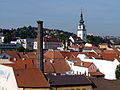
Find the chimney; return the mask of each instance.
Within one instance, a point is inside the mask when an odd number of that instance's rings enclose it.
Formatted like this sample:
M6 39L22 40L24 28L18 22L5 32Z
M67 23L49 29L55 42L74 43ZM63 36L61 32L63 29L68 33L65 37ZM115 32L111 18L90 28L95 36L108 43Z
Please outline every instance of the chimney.
M37 21L38 25L38 37L37 35L38 40L37 51L37 59L38 61L36 66L38 69L39 67L41 71L44 72L44 68L43 55L43 21Z

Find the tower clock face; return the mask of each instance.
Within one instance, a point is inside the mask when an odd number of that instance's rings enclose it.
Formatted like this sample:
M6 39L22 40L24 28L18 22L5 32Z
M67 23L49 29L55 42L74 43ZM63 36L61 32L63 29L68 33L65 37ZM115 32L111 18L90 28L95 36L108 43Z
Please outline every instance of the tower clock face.
M83 29L83 25L81 25L77 27L79 28L77 29Z

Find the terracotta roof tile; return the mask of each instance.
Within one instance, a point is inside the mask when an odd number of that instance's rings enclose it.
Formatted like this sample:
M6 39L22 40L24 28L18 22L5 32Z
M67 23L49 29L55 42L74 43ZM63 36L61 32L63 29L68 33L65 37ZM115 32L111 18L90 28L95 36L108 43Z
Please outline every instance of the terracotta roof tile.
M71 69L66 61L67 60L54 60L51 62L47 60L44 64L45 68L44 69L46 73L65 73L66 71L70 71Z
M23 87L21 88L26 87L37 87L35 88L40 87L50 87L46 79L42 73L39 69L33 68L35 69L20 69L14 70L15 76L17 81L18 87Z
M99 45L108 45L108 43L99 43Z
M55 69L55 72L58 73L65 73L66 71L70 71L71 69L66 61L67 60L54 60L54 63L52 63Z
M98 47L97 47L91 46L93 47L86 47L82 48L85 50L90 49L98 49Z
M95 57L93 58L100 59L101 59L101 56L98 55L93 52L88 52L86 55L90 58Z
M67 60L69 61L81 61L80 58L74 58L72 57Z
M19 59L15 60L17 61L13 61L13 63L7 64L2 64L4 65L12 67L15 69L20 69L31 68L35 68L35 66L32 60L30 59L23 60Z
M69 46L69 48L80 48L80 46L76 45L73 45Z
M105 76L103 73L99 72L90 72L89 71L90 75L95 76Z
M55 73L55 70L52 64L48 61L44 62L44 72L47 73Z
M46 51L48 52L44 53L44 57L48 59L63 59L67 57L67 58L72 56L70 52L62 51Z
M87 54L84 52L71 52L71 53L73 57L77 57L79 53L80 54Z
M61 55L60 51L46 51L48 52L44 53L44 57L50 59L61 59L62 58L63 59L64 58L62 54Z
M87 62L81 61L83 62L77 62L73 65L77 66L89 68L91 64L94 64L91 62Z

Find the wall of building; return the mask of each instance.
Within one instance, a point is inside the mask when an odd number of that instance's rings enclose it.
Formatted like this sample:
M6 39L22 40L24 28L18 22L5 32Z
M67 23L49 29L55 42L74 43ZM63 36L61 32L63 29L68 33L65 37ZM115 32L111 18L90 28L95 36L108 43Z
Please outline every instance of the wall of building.
M22 90L52 90L49 88L25 88Z
M92 63L88 69L89 72L96 72L97 71L97 67L93 64Z
M73 74L77 74L78 75L87 73L85 74L88 75L88 68L78 66L74 66L74 63L69 61L67 61L73 72Z
M75 86L65 87L61 87L53 88L53 90L94 90L91 88L93 87L89 85L87 86Z
M119 66L120 62L116 59L114 61L110 60L112 61L108 60L110 61L106 60L96 59L86 59L83 57L81 56L83 55L78 55L78 57L82 60L80 61L93 62L95 65L100 71L101 72L104 74L105 74L105 79L116 79L115 76L115 71L118 64Z
M12 67L4 66L5 65L0 65L0 90L17 90L17 84L14 74Z
M57 47L62 47L62 42L43 42L43 49L57 49ZM37 49L37 42L34 42L34 49Z

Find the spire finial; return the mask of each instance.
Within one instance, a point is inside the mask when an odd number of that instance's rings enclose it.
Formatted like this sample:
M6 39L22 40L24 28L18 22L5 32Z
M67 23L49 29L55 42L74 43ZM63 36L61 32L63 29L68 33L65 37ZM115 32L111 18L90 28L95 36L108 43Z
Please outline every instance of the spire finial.
M80 23L84 23L83 16L82 9L81 7L81 12L80 19L81 17Z

